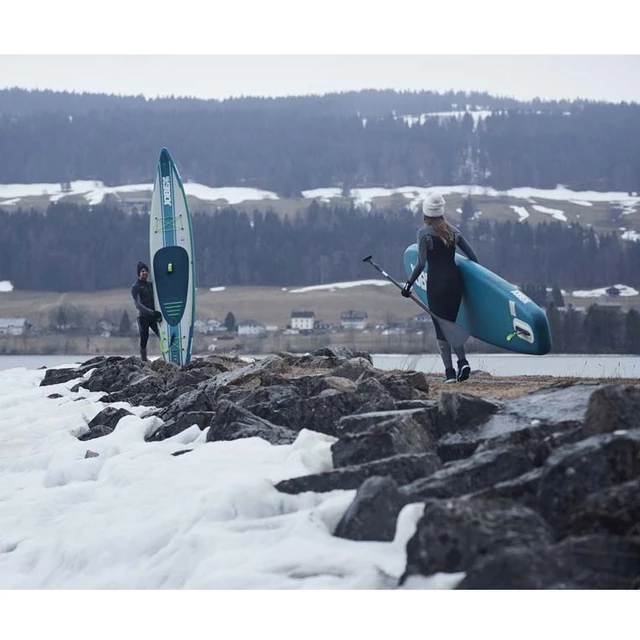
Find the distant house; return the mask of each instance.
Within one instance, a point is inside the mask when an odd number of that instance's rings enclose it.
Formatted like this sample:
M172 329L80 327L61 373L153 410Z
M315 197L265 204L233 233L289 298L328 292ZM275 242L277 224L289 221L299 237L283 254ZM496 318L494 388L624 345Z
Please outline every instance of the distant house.
M247 319L237 324L237 330L238 336L245 337L260 337L266 335L266 327L256 321L251 319Z
M341 317L341 327L344 329L350 329L363 330L366 326L368 317L366 312L351 310L342 312Z
M218 332L222 332L227 331L226 327L221 321L214 317L214 318L203 319L199 319L194 322L194 330L202 334L210 334Z
M0 335L12 335L17 336L25 334L30 327L25 318L0 318Z
M313 311L292 311L291 314L291 324L290 322L291 329L296 329L300 331L311 331L314 329L315 315Z
M334 324L318 319L320 320L315 320L314 325L314 331L319 332L329 332L335 329Z

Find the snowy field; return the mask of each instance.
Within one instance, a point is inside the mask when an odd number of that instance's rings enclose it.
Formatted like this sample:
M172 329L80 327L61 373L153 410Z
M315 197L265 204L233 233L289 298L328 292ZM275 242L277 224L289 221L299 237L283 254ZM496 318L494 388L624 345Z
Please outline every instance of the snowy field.
M85 442L77 439L91 419L107 405L96 401L102 393L70 392L73 382L39 388L43 370L11 369L0 372L0 589L393 589L405 567L405 546L422 511L422 504L407 505L400 514L394 542L356 542L331 536L334 528L355 495L355 491L292 495L278 493L273 484L283 479L332 469L329 436L304 430L292 445L273 446L258 438L212 443L205 442L206 432L195 426L166 441L147 443L143 439L161 423L157 417L142 417L146 409L118 402L112 406L129 408L135 415L123 418L111 435ZM403 589L450 588L463 576L459 574L409 580ZM176 457L170 454L187 448L193 451ZM61 398L46 398L57 392Z

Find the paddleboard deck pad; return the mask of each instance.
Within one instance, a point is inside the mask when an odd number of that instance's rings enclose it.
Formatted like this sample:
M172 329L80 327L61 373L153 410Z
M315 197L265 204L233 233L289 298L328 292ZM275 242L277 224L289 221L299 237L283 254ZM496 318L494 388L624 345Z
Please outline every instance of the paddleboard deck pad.
M463 280L464 292L456 322L468 330L470 335L487 343L518 353L536 355L544 355L551 350L551 336L548 320L545 312L518 288L486 268L457 253L455 259ZM404 265L408 278L418 260L418 247L415 243L406 248L404 255ZM427 276L427 266L414 285L414 292L425 304L429 305L426 290Z
M192 223L182 182L176 167L167 149L163 147L159 156L151 201L150 220L150 253L151 277L153 282L155 308L162 313L163 321L158 324L160 335L160 347L165 360L182 366L190 362L193 339L193 326L195 311L195 276Z

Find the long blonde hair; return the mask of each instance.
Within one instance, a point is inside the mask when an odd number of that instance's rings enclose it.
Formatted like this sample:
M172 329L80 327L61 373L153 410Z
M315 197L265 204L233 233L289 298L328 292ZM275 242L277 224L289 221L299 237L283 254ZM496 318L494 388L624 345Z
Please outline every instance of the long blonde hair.
M452 227L446 220L444 216L432 217L424 216L424 220L425 224L430 225L434 228L438 235L443 241L448 248L455 243L455 233Z

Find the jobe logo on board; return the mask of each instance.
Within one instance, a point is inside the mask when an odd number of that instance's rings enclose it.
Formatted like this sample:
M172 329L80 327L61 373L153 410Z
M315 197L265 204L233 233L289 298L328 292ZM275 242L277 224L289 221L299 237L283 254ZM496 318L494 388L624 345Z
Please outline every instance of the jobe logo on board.
M163 205L168 205L170 206L172 202L171 197L171 180L169 176L164 176L162 179L163 201Z

